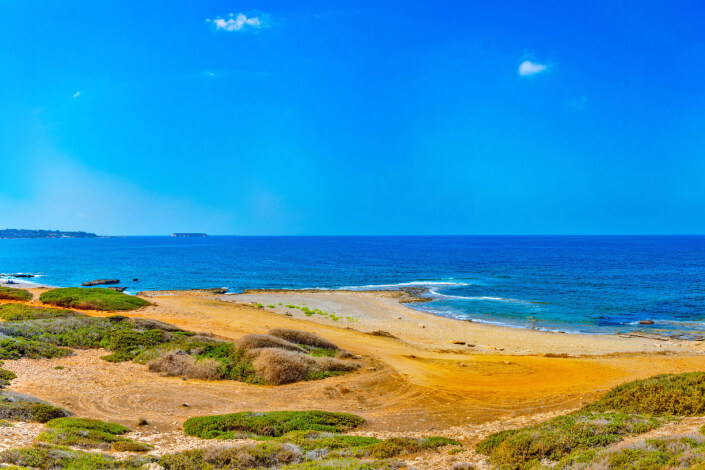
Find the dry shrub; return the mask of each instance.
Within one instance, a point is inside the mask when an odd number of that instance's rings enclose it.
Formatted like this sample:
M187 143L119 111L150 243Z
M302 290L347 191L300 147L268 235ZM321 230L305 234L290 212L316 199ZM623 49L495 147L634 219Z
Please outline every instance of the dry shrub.
M257 375L262 378L268 383L278 385L306 380L314 374L318 373L342 371L350 371L358 368L357 364L350 363L327 357L314 357L291 351L273 348L250 350L250 358Z
M220 365L219 361L209 358L198 360L181 350L168 352L158 359L148 362L149 371L160 372L167 376L183 376L196 379L205 379L214 380L223 378L220 369Z
M266 348L273 348L304 353L304 349L284 339L269 335L259 334L252 334L241 337L236 344L241 348L248 350Z
M273 329L269 331L270 335L281 338L295 344L300 344L308 346L335 350L339 348L336 345L329 341L315 334L297 330L280 328L282 329Z

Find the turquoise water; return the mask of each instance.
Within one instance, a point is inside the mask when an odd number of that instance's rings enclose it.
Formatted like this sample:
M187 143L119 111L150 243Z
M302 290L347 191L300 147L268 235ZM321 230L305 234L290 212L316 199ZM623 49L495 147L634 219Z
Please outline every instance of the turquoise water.
M436 314L518 327L592 333L612 333L636 330L692 335L705 334L705 237L457 237L220 237L196 238L142 237L87 239L0 240L0 273L32 273L40 275L36 282L59 286L75 286L87 280L110 277L121 279L131 292L142 290L226 287L236 291L248 288L392 288L402 285L428 286L431 302L413 306ZM652 326L637 325L638 320L655 320Z

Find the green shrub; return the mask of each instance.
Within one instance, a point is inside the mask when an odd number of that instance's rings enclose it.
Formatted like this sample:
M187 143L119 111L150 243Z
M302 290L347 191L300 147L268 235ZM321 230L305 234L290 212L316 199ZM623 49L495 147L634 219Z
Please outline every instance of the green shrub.
M187 435L208 439L217 438L226 439L235 432L245 432L265 436L277 437L296 430L307 430L337 432L342 432L358 426L366 421L362 418L351 414L320 411L277 411L279 412L256 413L250 412L191 418L184 423L184 429Z
M669 419L638 415L631 415L616 413L593 413L581 411L517 430L504 431L492 435L478 444L476 451L489 456L490 462L499 467L522 469L528 468L545 459L557 461L573 452L606 446L619 441L627 436L644 433L658 427Z
M45 292L40 295L40 301L45 303L69 308L86 309L108 311L121 311L134 310L151 304L148 301L113 290L102 288L58 288Z
M326 459L326 460L290 465L281 468L281 470L387 470L395 467L386 462L362 462L356 459Z
M625 413L646 413L660 415L691 416L705 415L705 372L692 372L690 373L661 375L620 385L611 390L601 399L584 408L591 411L613 411Z
M122 435L127 433L131 430L127 427L119 424L94 419L82 418L65 417L52 420L46 423L46 427L52 429L76 429L96 431L117 435Z
M32 300L33 296L29 291L23 289L11 288L3 286L0 286L0 299L5 300L28 301Z
M0 396L0 419L15 421L27 421L46 422L56 418L65 417L69 415L67 411L54 406L42 403L26 400L12 396Z
M32 447L27 448L11 449L0 452L0 462L19 466L44 469L85 470L129 470L138 469L150 460L145 458L136 458L119 461L109 455L96 453L72 450L66 447L37 444Z
M614 470L650 470L667 469L671 470L680 469L702 470L705 466L705 445L702 438L696 439L686 436L673 436L633 442L624 446L600 450L596 449L574 453L559 461L555 468L559 470L567 470L589 468L602 468Z
M10 385L11 380L15 379L17 377L15 373L9 370L4 369L0 367L0 389L4 388L9 385ZM3 364L1 360L0 362L0 366L4 365Z
M460 446L460 443L451 439L439 437L417 438L408 438L400 437L387 439L376 444L360 450L356 456L361 457L373 457L379 459L386 459L405 454L414 453L429 449L433 449L448 445Z
M0 318L6 321L14 321L49 318L55 318L71 316L81 316L85 314L69 310L58 309L41 307L15 303L0 304Z
M46 423L48 429L37 437L37 441L53 444L87 448L93 448L118 451L143 452L151 449L151 446L121 437L124 434L130 431L127 427L117 424L93 419L77 418L57 418Z
M0 340L0 359L18 359L22 357L26 357L34 359L39 358L58 358L68 356L72 354L71 350L58 347L52 344L37 341L20 339L7 338Z

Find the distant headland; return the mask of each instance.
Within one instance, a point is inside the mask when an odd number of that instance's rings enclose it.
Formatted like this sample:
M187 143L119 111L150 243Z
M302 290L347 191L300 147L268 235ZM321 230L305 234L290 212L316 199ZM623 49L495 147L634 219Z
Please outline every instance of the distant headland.
M208 237L208 235L204 233L174 233L173 232L172 237Z
M0 239L26 239L67 238L98 238L99 236L93 233L78 231L72 232L44 230L11 229L10 229L0 230Z

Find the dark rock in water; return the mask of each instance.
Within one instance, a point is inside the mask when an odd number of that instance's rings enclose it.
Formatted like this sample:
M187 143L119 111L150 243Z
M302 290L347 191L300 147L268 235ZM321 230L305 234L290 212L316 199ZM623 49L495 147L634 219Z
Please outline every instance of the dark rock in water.
M643 325L652 325L656 322L649 320L642 320L638 322L638 324Z
M31 274L0 274L1 277L5 277L24 278L33 278L38 276Z
M96 280L82 283L81 285L85 287L100 285L116 284L120 283L120 280L116 279L99 279L101 280Z
M128 288L124 287L108 287L108 289L119 292L123 292Z
M133 282L137 282L140 280L138 278L134 278L133 281Z

